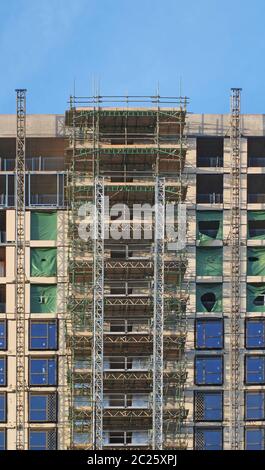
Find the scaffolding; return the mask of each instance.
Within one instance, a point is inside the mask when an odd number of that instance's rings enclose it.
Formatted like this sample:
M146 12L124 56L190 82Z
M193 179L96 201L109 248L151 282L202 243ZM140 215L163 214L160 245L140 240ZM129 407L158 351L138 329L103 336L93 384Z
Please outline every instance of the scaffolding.
M17 126L16 149L16 191L15 195L16 209L16 446L17 450L25 450L25 394L26 390L25 371L25 157L26 135L26 89L17 89Z
M230 136L231 152L231 229L230 233L231 239L231 328L230 360L231 374L231 398L230 402L231 410L231 425L230 429L231 445L231 450L238 450L240 443L240 170L240 97L241 89L237 88L231 88L231 132Z
M185 200L187 187L183 174L186 152L184 133L187 99L183 98L152 96L152 97L93 96L85 98L71 97L69 110L66 114L66 123L69 133L69 144L67 150L68 175L66 188L69 224L68 302L66 326L69 357L69 373L71 441L69 447L75 449L133 448L138 449L186 448L184 388L186 377L185 352L186 328L186 304L189 294L185 276L187 261L185 251L168 250L169 239L165 229L166 204L172 204L176 211ZM134 205L145 204L159 208L146 219L134 217ZM119 212L126 204L127 208L121 218ZM92 223L93 236L89 236L89 227ZM113 233L122 233L124 237L114 237ZM116 203L120 208L111 212ZM148 238L142 237L146 230ZM135 240L134 234L141 235ZM173 228L179 229L177 222Z

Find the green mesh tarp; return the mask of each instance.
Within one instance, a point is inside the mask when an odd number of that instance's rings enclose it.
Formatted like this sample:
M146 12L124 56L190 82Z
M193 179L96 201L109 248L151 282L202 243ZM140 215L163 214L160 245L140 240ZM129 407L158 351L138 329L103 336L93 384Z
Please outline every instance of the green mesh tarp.
M265 231L261 229L259 234L253 236L252 232L251 234L250 231L250 222L255 221L257 222L257 226L259 221L265 221L265 211L259 210L261 211L248 211L248 238L260 240L265 240Z
M31 240L57 240L57 212L43 212L35 211L31 213Z
M199 247L196 251L196 272L197 276L221 276L223 272L223 251L222 247Z
M56 276L57 270L57 248L31 248L31 276L39 277L42 276Z
M222 240L223 236L223 211L198 211L196 215L197 219L197 235L196 237L200 245L210 245L213 240ZM204 230L202 226L204 222L211 222L208 226L210 230Z
M32 313L51 313L56 312L57 298L57 286L55 285L37 284L39 285L31 285L30 294L30 307Z
M221 312L223 303L222 302L222 284L212 283L204 283L196 285L196 312Z
M252 276L265 276L265 248L258 247L252 248L249 247L247 250L247 275Z
M265 300L264 302L265 296L265 284L248 284L247 287L247 311L250 312L265 312Z

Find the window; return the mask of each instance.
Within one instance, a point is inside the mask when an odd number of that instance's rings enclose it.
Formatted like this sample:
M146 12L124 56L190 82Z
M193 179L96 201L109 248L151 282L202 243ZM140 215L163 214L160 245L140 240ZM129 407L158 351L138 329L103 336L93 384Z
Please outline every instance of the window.
M245 450L263 450L265 449L264 442L264 428L246 428L245 433Z
M54 429L50 430L30 430L29 433L29 450L56 450L56 431L57 430Z
M197 428L195 431L195 449L198 450L222 450L223 446L223 432L222 428Z
M54 319L50 321L30 321L30 340L29 349L34 350L48 350L57 349L57 323Z
M245 380L247 384L264 384L265 382L265 356L246 356L245 371Z
M29 393L29 422L56 422L57 414L57 401L56 394L37 394Z
M7 334L6 321L0 321L0 350L6 350L7 348Z
M0 393L0 422L6 422L6 394L4 393Z
M6 359L7 358L4 357L0 358L0 388L2 385L2 387L6 386Z
M196 320L196 348L201 349L223 349L223 320Z
M246 392L245 397L245 419L248 420L264 420L265 418L265 392L260 391L262 392Z
M262 319L257 319L253 320L247 320L246 323L246 348L252 348L256 349L261 348L265 348L265 321Z
M29 379L30 385L35 386L41 385L52 386L57 384L57 362L56 358L33 358L29 358L30 364L29 372L30 376Z
M0 430L0 450L6 450L6 431L4 430Z
M221 385L223 381L223 358L220 356L208 356L210 357L202 356L197 356L195 360L195 379L197 385Z
M223 417L223 397L222 392L195 392L195 421L222 421Z

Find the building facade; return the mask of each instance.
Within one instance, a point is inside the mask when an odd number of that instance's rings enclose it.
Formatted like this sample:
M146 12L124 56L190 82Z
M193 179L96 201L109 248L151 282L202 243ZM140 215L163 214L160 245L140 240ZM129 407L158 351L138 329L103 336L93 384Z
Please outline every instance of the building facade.
M0 254L0 449L7 449L187 449L191 450L264 449L265 445L265 177L265 136L263 115L241 115L238 123L233 108L232 115L200 115L187 113L185 99L159 99L142 103L141 107L134 102L110 107L99 102L73 100L66 115L26 115L26 128L24 200L24 244L18 243L17 116L0 115L0 225L1 242ZM185 222L186 246L178 245L166 225L167 207L179 216L174 227L179 234ZM19 284L17 270L22 251L25 265L24 276ZM23 287L24 311L19 315L17 296ZM145 221L135 209L144 204L149 205ZM18 375L17 367L23 358L24 372ZM89 203L96 207L94 214Z

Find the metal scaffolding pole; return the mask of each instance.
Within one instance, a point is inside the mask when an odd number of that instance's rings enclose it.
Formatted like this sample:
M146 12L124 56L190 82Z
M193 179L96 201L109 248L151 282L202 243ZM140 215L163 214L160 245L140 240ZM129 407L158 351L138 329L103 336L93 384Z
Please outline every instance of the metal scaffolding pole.
M231 397L230 401L231 411L231 450L237 450L240 446L240 386L240 106L241 88L231 88L231 133L230 137L231 151L231 232L231 290L231 332L230 355L231 377Z
M155 222L155 235L154 258L154 313L153 336L153 449L158 450L163 449L163 370L164 366L163 361L163 341L164 319L164 245L165 223L165 178L156 177L155 199L156 207Z
M104 182L103 178L96 177L94 186L95 200L94 231L94 313L93 356L93 401L94 405L93 412L93 430L94 436L93 441L95 450L102 449L103 441L103 349L104 335L103 337L104 325Z
M16 149L16 191L15 195L16 199L16 446L17 450L25 450L25 390L26 386L25 379L25 157L26 135L26 89L16 89L17 99L17 126Z

